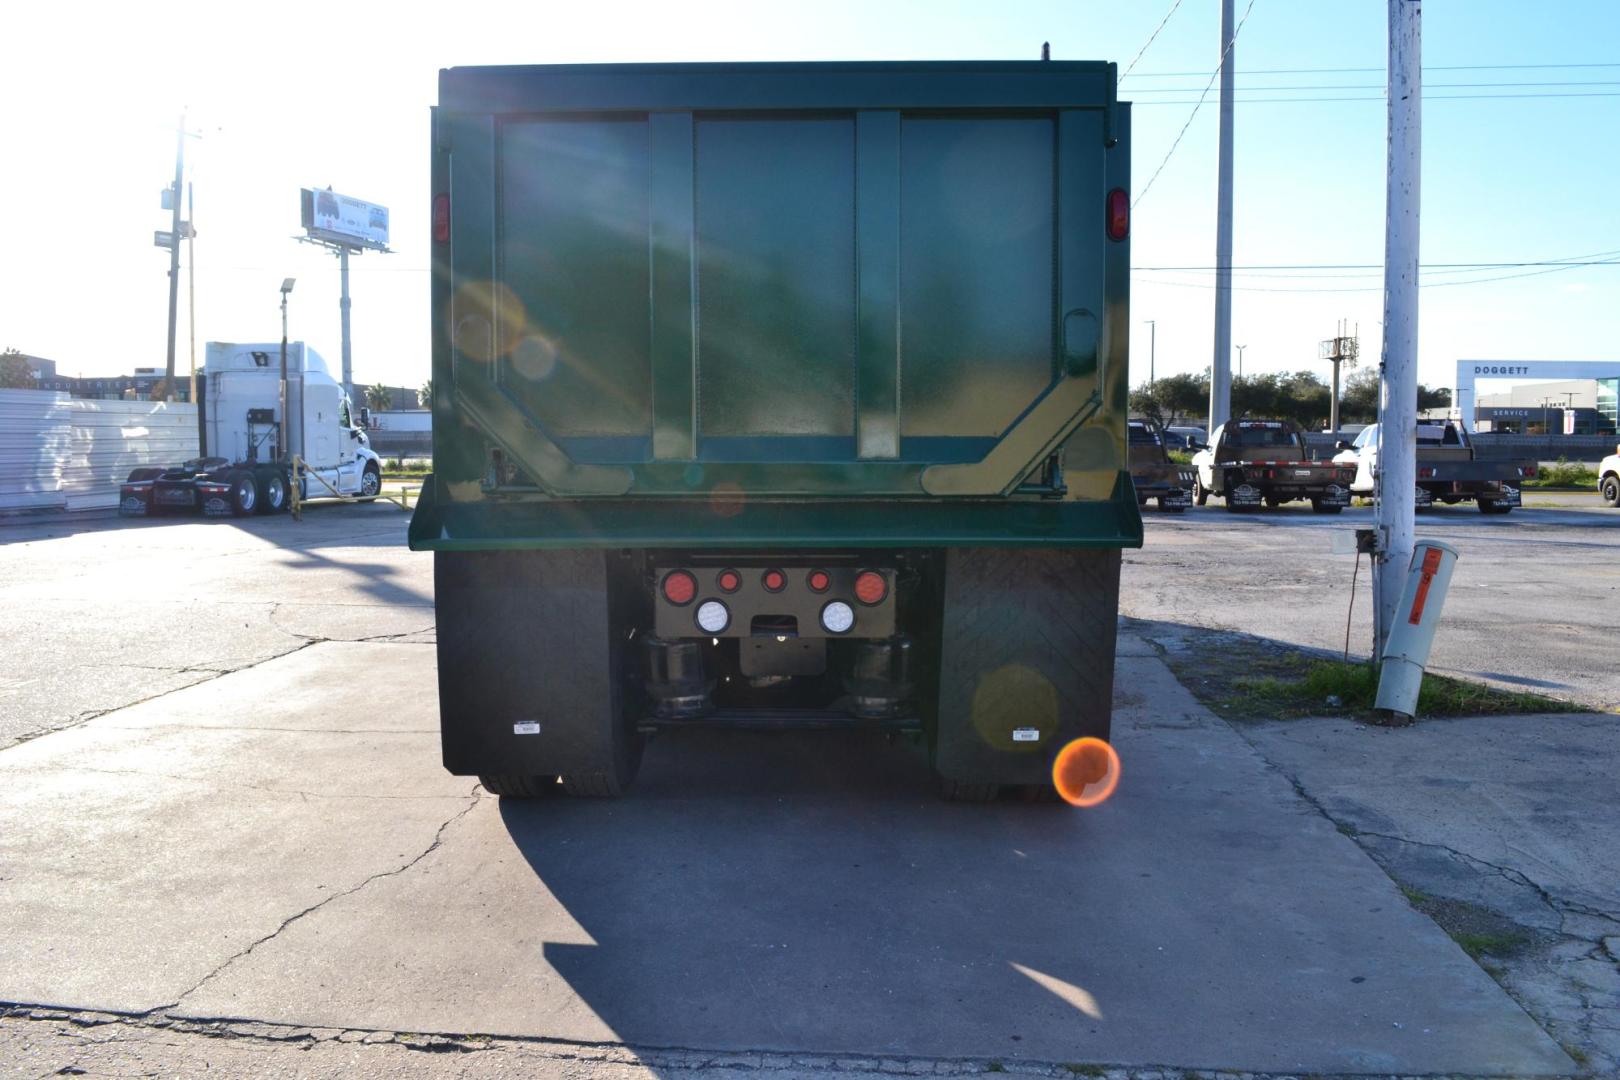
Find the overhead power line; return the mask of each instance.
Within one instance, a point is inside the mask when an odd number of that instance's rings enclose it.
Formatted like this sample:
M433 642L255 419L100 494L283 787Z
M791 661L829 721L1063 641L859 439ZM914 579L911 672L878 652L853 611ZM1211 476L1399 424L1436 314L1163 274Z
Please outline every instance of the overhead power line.
M1221 72L1252 10L1255 0L1249 0L1242 16L1237 22L1213 72L1209 73L1208 80L1197 102L1160 163L1132 204L1133 209L1140 203L1170 160Z
M1605 259L1495 276L1448 281L1419 282L1419 288L1447 287L1479 284L1568 271L1579 268L1620 265L1620 259ZM1384 291L1379 286L1357 287L1291 288L1255 286L1230 286L1235 291L1271 293L1375 293ZM1217 285L1201 282L1182 282L1151 278L1138 278L1133 275L1132 280L1142 283L1175 287L1213 289Z
M1126 78L1130 77L1132 71L1150 46L1179 7L1183 0L1173 0L1171 6L1161 21L1142 46L1120 77L1121 82Z
M1535 70L1620 69L1620 62L1575 63L1425 66L1423 71ZM1244 75L1380 73L1385 72L1384 66L1372 67L1284 69L1250 69L1243 71ZM1207 73L1200 71L1181 72L1138 72L1133 77L1140 78L1201 77Z

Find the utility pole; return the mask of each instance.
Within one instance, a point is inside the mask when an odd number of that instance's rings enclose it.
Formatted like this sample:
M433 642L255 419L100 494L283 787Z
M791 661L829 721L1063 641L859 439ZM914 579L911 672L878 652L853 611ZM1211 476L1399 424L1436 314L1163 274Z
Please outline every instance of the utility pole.
M186 136L186 119L183 113L179 119L177 131L177 149L174 179L170 192L170 202L172 210L170 254L167 352L166 363L166 385L172 399L175 377L180 245L182 217L181 191L184 168L184 151Z
M197 403L197 377L195 359L195 257L194 253L195 221L192 184L187 181L187 231L188 323L188 344L190 369L188 402Z
M1385 303L1379 434L1375 595L1377 656L1381 657L1395 621L1414 546L1414 495L1416 476L1416 378L1419 308L1418 287L1421 156L1421 0L1389 0L1388 113L1386 204Z
M1347 334L1348 320L1340 320L1335 338L1322 341L1319 346L1319 358L1332 362L1332 379L1330 413L1330 430L1336 435L1340 426L1341 363L1354 367L1359 357L1359 334Z
M1234 0L1222 0L1219 129L1215 319L1208 426L1210 434L1229 418L1231 386L1231 277L1233 214L1232 208L1234 63Z
M1156 320L1144 320L1150 327L1150 368L1149 387L1150 393L1156 381L1155 374L1156 344Z

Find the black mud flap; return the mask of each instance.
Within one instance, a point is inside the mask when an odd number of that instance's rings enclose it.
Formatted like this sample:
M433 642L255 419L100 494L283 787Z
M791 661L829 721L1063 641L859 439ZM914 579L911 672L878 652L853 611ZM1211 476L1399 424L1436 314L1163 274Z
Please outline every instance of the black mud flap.
M933 742L935 769L945 780L976 784L1049 785L1054 756L1068 742L1086 736L1109 738L1121 555L1118 550L957 548L947 552L937 725Z
M599 550L435 552L435 605L441 730L444 766L455 775L610 777L626 785L639 763L642 741L627 722L624 671L627 648L612 635L615 592L609 581L609 554Z
M1351 493L1348 487L1337 484L1329 484L1319 500L1322 505L1344 508L1348 508L1351 503Z

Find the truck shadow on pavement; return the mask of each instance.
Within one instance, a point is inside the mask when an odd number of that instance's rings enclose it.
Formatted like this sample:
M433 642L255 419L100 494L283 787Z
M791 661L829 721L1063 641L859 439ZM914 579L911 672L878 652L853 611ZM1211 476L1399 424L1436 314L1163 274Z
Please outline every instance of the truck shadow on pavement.
M1098 1006L1080 983L1088 944L1075 936L1074 911L1105 886L1060 858L1087 823L1063 805L964 806L941 803L922 749L877 735L835 733L773 734L693 731L662 735L650 745L640 782L628 798L611 803L563 798L501 802L500 814L512 840L540 881L595 944L545 943L543 957L593 1012L627 1044L644 1047L700 1047L708 1050L1055 1059L1092 1041Z

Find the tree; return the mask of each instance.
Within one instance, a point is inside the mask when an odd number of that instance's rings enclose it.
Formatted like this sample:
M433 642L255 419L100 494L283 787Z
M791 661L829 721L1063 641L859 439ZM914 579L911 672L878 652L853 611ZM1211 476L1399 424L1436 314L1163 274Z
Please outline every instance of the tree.
M367 404L374 410L381 411L390 409L392 405L391 396L387 387L379 383L365 389Z
M1150 384L1143 384L1131 392L1129 399L1129 409L1162 430L1189 416L1202 415L1207 407L1209 389L1208 372L1201 376L1185 373L1168 376Z
M425 409L431 409L433 402L433 382L431 378L423 383L418 389L416 393L418 406Z
M22 353L16 349L7 347L0 355L0 389L34 389L38 387L38 382Z
M1341 398L1341 422L1376 423L1380 395L1379 372L1375 367L1353 372L1345 384ZM1447 408L1452 403L1451 389L1442 387L1431 389L1420 383L1417 388L1417 406L1419 410Z

